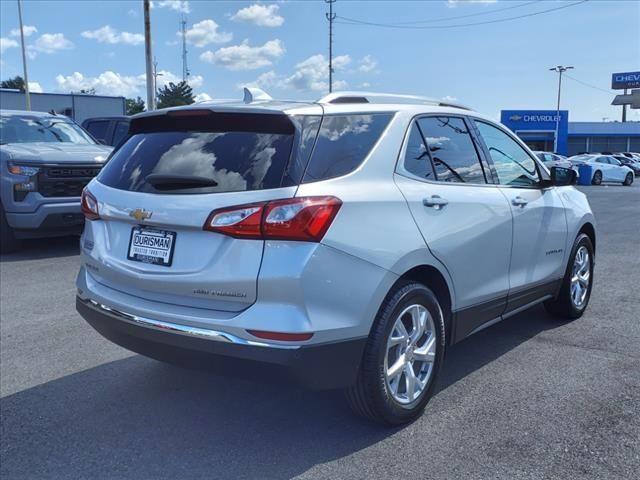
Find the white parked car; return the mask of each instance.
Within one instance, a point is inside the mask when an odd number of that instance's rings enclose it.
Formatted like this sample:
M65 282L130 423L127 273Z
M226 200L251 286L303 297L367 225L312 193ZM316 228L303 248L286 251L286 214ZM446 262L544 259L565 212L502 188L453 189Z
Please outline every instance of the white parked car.
M634 180L634 173L632 169L626 166L622 165L620 161L609 155L595 154L584 154L571 157L569 160L573 166L579 166L585 164L589 164L592 168L592 176L591 183L594 185L599 185L604 182L621 183L627 186L631 185Z
M543 162L545 166L549 169L554 166L573 169L579 178L579 174L577 166L573 166L571 162L565 156L558 154L550 152L538 151L534 151L537 157Z

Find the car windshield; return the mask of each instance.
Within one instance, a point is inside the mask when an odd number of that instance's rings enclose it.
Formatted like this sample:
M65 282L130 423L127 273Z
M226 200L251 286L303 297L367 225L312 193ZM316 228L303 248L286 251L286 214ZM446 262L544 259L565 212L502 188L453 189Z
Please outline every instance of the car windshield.
M0 144L15 143L32 143L36 142L57 143L90 144L95 143L79 126L65 118L38 117L32 116L0 116Z

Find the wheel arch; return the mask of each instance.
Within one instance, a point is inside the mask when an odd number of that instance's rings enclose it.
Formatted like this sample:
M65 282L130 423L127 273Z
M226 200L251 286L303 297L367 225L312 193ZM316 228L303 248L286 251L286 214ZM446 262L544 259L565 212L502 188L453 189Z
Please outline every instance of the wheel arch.
M594 253L595 255L596 249L596 235L595 228L593 224L589 222L587 222L583 224L578 232L578 234L583 234L587 235L590 239L593 246Z

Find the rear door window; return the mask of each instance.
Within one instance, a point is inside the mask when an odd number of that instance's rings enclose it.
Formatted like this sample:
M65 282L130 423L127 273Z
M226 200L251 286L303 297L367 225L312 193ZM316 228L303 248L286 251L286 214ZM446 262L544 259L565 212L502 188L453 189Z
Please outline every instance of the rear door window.
M127 134L129 129L129 123L124 121L118 121L115 126L114 130L113 137L111 144L114 145L118 145L124 138Z
M419 118L418 123L426 141L435 167L437 180L445 182L482 184L486 183L484 173L480 161L479 156L465 122L462 118L454 117L439 116Z
M404 161L404 168L409 172L418 177L431 180L435 179L433 168L426 146L426 142L416 122L414 122L411 128L407 144Z
M377 114L340 115L325 116L322 121L314 150L303 179L303 183L328 179L345 175L352 172L360 166L377 142L388 125L393 115L389 113L379 113Z
M107 135L110 121L106 120L101 120L99 121L92 121L87 124L87 129L92 136L98 140L103 142L107 142Z
M283 115L215 114L202 119L143 118L136 126L136 120L132 122L131 137L115 152L97 179L105 185L123 190L153 193L215 193L280 188L291 154L295 131L292 123ZM170 179L176 179L172 187Z

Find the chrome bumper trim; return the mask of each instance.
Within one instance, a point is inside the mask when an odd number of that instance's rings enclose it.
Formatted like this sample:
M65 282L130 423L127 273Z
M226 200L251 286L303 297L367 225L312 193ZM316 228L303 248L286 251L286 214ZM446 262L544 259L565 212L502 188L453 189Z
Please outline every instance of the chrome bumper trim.
M248 340L242 338L225 332L177 324L143 317L118 310L98 302L92 299L83 299L78 297L81 302L90 307L118 320L142 327L160 331L214 341L243 345L292 350L299 349L301 345L287 345Z

